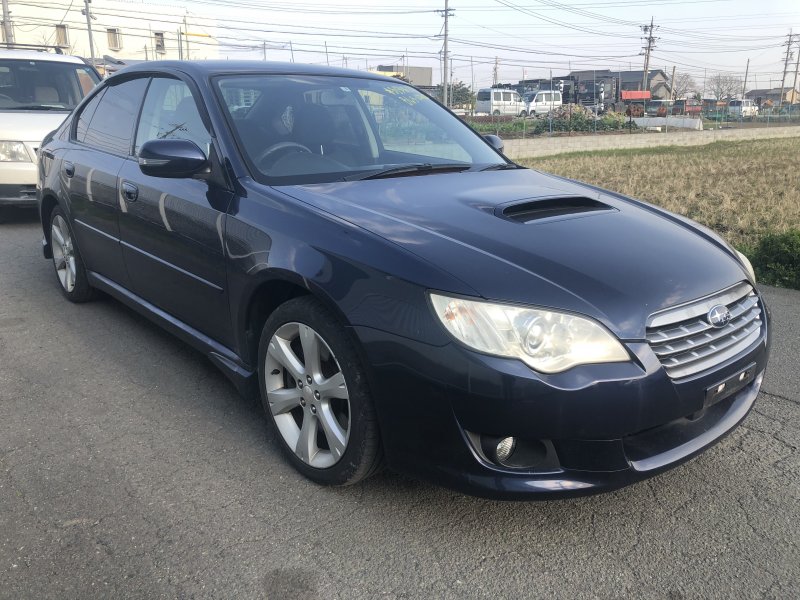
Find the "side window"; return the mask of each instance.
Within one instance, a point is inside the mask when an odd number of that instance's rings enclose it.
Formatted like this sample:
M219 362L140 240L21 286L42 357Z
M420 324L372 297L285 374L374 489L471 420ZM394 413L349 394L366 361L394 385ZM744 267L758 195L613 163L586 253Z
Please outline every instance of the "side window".
M188 86L181 80L161 77L154 78L147 92L140 119L136 137L135 148L136 155L144 142L159 139L180 139L192 141L208 156L210 149L211 137L204 124L194 98Z
M85 141L86 132L93 116L101 99L105 92L106 89L102 90L89 101L83 108L78 116L76 127L76 134L75 139L81 142Z
M559 103L562 102L562 97L560 92L555 92L554 95L554 101Z
M512 99L512 93L508 92L503 92L503 101L511 101Z
M107 87L92 117L82 141L90 146L116 154L128 156L130 149L135 121L149 78L138 78Z
M494 91L493 96L494 101L501 101L501 96L502 96L501 92L495 92Z

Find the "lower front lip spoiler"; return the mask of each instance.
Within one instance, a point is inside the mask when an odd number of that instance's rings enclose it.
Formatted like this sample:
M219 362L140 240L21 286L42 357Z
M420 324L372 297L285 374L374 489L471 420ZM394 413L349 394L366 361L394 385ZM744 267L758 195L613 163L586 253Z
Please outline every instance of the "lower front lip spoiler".
M644 472L660 469L674 463L678 462L710 445L735 427L746 415L753 405L758 394L763 380L764 373L763 371L756 376L754 383L738 394L725 416L705 432L674 448L656 455L630 462L631 466L635 471Z

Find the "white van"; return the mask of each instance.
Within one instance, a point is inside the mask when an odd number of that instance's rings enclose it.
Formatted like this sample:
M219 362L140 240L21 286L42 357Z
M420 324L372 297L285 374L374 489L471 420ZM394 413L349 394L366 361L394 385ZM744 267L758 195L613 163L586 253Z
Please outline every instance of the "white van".
M490 88L478 90L475 112L479 114L506 115L515 115L524 116L526 112L525 104L519 94L513 90L501 88Z
M98 73L78 57L27 50L0 50L0 221L4 206L36 206L37 150L43 138L60 125L70 112L99 81Z
M742 118L754 117L758 115L758 107L753 100L747 99L741 100L731 100L728 104L728 115L734 117L744 117Z
M528 96L529 100L526 105L526 113L529 115L540 115L547 114L554 109L562 106L562 95L560 91L554 90L541 90Z

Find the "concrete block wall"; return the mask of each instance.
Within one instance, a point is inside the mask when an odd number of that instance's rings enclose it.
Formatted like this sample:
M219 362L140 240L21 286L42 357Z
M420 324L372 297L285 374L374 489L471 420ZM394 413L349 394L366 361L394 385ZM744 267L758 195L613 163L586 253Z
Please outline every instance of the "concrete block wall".
M566 137L538 137L524 140L520 139L505 140L505 153L510 159L532 158L574 152L636 148L648 148L658 146L688 146L708 144L717 141L727 141L757 139L800 137L800 126L777 126L772 127L745 129L720 129L700 131L687 131L660 133L651 133L583 135Z

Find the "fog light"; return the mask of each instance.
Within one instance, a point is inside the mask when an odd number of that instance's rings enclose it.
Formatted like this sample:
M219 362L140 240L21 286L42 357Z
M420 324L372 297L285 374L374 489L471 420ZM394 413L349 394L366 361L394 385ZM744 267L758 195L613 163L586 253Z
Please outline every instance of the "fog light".
M516 441L514 437L505 437L500 440L496 447L495 452L496 459L501 463L505 463L511 456L514 451L516 445Z

